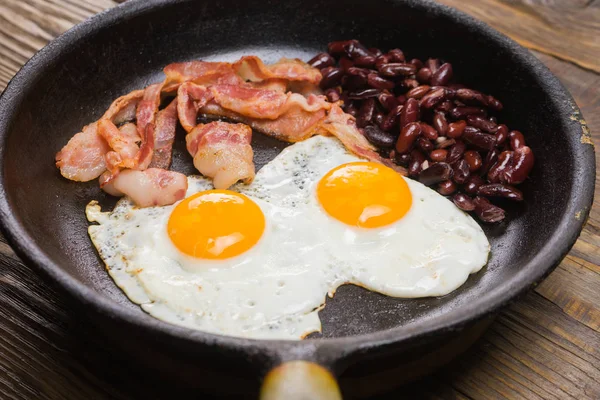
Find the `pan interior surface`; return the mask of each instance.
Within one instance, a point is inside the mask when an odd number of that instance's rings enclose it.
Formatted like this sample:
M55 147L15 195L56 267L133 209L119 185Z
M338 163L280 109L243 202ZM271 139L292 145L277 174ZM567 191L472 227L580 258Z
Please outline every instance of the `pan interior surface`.
M452 62L457 81L498 97L505 105L499 119L512 128L523 132L536 155L536 165L523 189L526 201L519 205L506 204L508 215L505 223L483 227L492 245L490 263L457 290L443 298L395 299L353 286L343 286L320 312L324 332L313 337L340 337L368 333L430 320L442 315L458 313L463 305L485 304L487 294L499 288L507 288L549 266L531 265L531 271L523 270L546 243L557 237L562 216L579 195L572 189L579 183L573 171L577 155L574 141L565 139L565 133L574 130L564 119L552 92L540 84L536 70L492 38L477 34L475 28L455 23L451 18L410 2L377 1L325 6L319 1L293 1L284 3L251 1L244 8L231 1L211 3L179 1L124 14L119 22L93 30L92 34L76 38L52 57L48 57L25 86L26 95L13 114L10 134L6 140L3 170L7 199L17 220L41 250L71 277L143 318L151 319L138 306L130 302L110 278L89 239L84 209L90 200L99 199L104 209L114 206L115 200L101 191L96 181L81 183L66 181L54 166L54 154L84 125L98 118L116 97L162 79L162 67L169 63L195 59L231 61L243 55L254 54L271 63L282 57L308 59L325 48L328 41L357 38L368 46L384 49L401 48L409 58L440 58ZM288 145L254 132L253 144L258 169ZM188 174L197 174L185 149L184 132L178 131L172 169Z

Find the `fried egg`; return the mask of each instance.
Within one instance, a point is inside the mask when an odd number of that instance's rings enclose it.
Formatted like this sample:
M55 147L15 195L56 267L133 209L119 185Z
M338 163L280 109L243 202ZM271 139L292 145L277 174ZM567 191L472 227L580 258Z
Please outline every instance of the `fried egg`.
M252 185L237 184L229 190L214 190L209 179L190 175L186 198L172 206L137 208L127 199L120 200L112 212L102 212L97 202L91 202L86 209L88 220L97 223L89 226L89 234L114 281L130 299L156 318L195 329L224 335L266 339L300 339L322 328L317 312L324 307L326 294L332 296L340 285L350 282L393 297L420 297L445 295L462 285L471 273L479 271L486 264L490 246L478 223L442 196L418 182L402 177L390 168L363 160L348 152L338 140L331 137L317 136L290 146L258 172Z

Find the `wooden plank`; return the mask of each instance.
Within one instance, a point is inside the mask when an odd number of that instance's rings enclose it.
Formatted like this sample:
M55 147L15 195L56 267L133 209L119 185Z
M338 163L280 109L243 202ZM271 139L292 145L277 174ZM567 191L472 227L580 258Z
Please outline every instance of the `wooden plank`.
M105 9L117 4L110 0L90 0L86 1L70 0L3 0L0 4L0 91L4 89L10 79L29 58L49 41L62 33L77 23Z
M536 291L554 303L569 315L595 330L600 330L600 261L600 208L597 203L600 198L600 173L596 178L595 196L596 200L585 228L569 255L557 269L542 284L537 287ZM600 75L582 69L573 64L561 62L548 55L536 52L535 55L548 66L551 71L558 76L561 81L573 96L580 107L591 131L593 140L598 144L600 140ZM600 158L596 157L597 169L600 172Z
M436 0L441 3L454 7L486 22L498 30L504 33L526 47L537 50L567 61L573 62L584 68L600 72L600 6L597 1L579 0L575 1L557 0L482 0L474 1L452 0Z

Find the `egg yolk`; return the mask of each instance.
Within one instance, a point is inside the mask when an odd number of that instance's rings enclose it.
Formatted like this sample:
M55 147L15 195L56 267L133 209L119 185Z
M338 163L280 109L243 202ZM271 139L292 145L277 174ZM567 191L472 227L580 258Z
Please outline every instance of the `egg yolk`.
M376 228L388 225L402 218L410 209L412 202L412 196L406 181L395 171L381 164L369 162L355 162L341 165L328 172L319 182L317 186L317 197L321 205L328 214L338 220L348 225L364 228Z
M169 219L167 228L170 239L179 250L186 254L197 258L210 259L224 259L241 254L253 247L263 234L265 227L265 218L259 206L245 195L236 192L225 190L208 190L196 194L184 200L174 208Z

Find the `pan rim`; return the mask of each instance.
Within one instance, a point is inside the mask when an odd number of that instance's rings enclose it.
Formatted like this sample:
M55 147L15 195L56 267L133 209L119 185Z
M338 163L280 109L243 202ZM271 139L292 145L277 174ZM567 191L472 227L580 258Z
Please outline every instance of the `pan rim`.
M85 305L94 308L96 312L178 339L205 345L226 346L256 350L260 348L269 353L275 347L305 349L307 356L316 347L330 347L346 355L379 347L386 347L413 339L455 329L492 313L545 278L564 258L577 239L589 214L593 200L595 176L595 157L592 145L581 143L575 132L581 129L580 122L569 121L565 112L560 114L566 129L564 134L579 157L573 167L574 185L569 194L571 200L556 229L557 234L512 278L513 285L499 284L485 296L459 309L429 320L360 335L304 341L247 339L213 334L173 325L123 307L72 277L39 248L36 243L16 217L7 196L4 175L5 145L13 117L11 110L15 110L35 83L35 77L39 77L48 63L57 58L73 43L106 27L143 13L155 11L166 5L181 4L190 0L132 0L104 11L75 26L52 41L33 56L10 81L0 98L0 213L2 230L9 243L20 257L52 280ZM485 36L517 57L517 62L529 65L543 91L553 91L552 105L558 109L572 108L574 114L580 111L570 95L554 75L526 49L484 23L456 10L429 0L393 0L416 8L435 12L457 23L477 30L476 34Z

